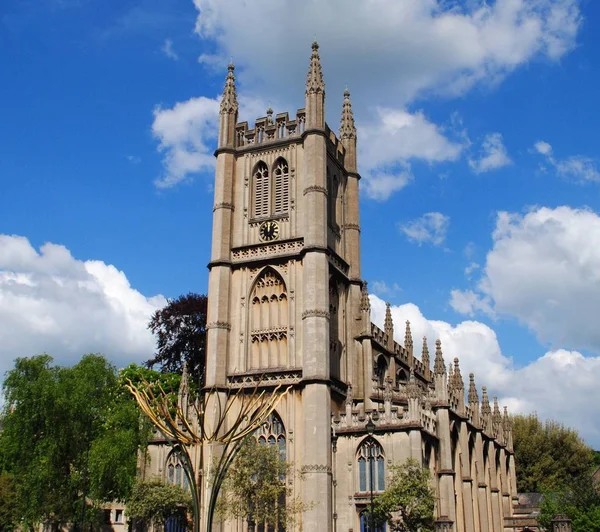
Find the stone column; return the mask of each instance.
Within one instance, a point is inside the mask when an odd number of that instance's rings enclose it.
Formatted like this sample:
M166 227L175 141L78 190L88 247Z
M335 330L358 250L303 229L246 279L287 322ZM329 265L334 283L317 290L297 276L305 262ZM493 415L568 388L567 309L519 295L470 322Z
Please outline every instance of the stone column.
M439 499L438 506L438 515L454 523L456 519L456 512L454 486L454 471L452 467L452 458L451 439L449 417L449 410L445 407L437 409L437 423L439 447L439 460L437 467Z

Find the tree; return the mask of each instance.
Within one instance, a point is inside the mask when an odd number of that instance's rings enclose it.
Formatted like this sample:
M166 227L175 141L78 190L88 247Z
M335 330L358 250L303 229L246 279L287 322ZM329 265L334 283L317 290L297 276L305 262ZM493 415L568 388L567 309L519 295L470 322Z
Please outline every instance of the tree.
M191 373L201 386L204 380L205 366L207 303L207 296L194 293L188 293L168 302L164 308L156 311L149 322L148 327L157 338L157 350L153 357L146 362L148 368L158 364L161 371L181 373L183 369L182 365L185 360Z
M153 480L149 482L140 482L135 485L127 504L127 515L136 524L164 526L167 519L173 516L177 516L187 522L189 514L192 510L192 503L190 493L178 486L165 484L159 480Z
M513 437L517 477L517 485L518 491L524 493L558 489L590 474L593 463L593 453L574 430L567 428L555 421L547 421L543 423L534 415L523 416L518 415L513 417Z
M7 531L15 530L18 518L16 511L17 497L14 480L12 476L5 472L1 472L0 475L0 530Z
M2 431L0 435L0 470L12 477L16 494L15 512L26 527L42 522L53 524L90 522L93 515L88 510L88 503L116 500L126 500L135 481L138 449L145 448L149 431L135 402L123 387L116 368L99 355L86 355L74 366L69 368L53 365L53 360L48 354L34 357L16 359L14 368L8 373L3 385L5 402L1 418Z
M434 517L435 493L431 485L431 478L429 470L422 467L414 460L408 459L403 465L391 465L388 486L384 492L375 499L373 510L374 521L380 524L387 522L391 531L400 532L412 532L416 531L425 532L433 531Z
M600 487L595 485L590 475L585 475L572 482L556 493L545 493L538 520L539 524L547 530L551 530L551 522L555 515L560 514L565 515L571 519L573 532L600 532Z
M293 499L285 481L293 471L292 465L281 458L278 446L260 444L251 436L243 445L230 466L221 489L217 507L217 515L222 519L250 519L256 524L268 523L276 529L291 525L297 516L306 507L297 499Z

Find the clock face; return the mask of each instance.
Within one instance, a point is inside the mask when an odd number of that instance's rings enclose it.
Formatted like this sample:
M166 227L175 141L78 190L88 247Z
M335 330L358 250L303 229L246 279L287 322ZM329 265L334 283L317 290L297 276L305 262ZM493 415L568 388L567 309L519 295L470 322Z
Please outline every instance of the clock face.
M276 240L279 236L279 227L277 223L273 221L266 221L260 226L259 231L260 238L264 241L269 241Z

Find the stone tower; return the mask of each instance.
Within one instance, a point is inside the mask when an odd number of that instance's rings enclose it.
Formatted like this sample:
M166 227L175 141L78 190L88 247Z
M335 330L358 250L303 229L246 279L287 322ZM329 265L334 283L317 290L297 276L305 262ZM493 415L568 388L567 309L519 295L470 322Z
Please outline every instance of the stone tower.
M366 282L362 282L360 266L359 177L357 169L357 138L349 92L344 91L339 137L325 123L325 87L317 43L313 43L305 89L305 108L297 110L294 117L269 110L250 127L247 122L238 122L238 106L233 65L229 65L220 111L208 300L206 386L223 391L253 389L257 383L267 391L282 383L292 388L257 434L259 441L276 446L302 475L287 479L292 497L305 503L300 526L306 531L369 530L367 515L369 501L385 490L390 468L411 458L430 470L437 497L435 512L438 530L457 532L505 532L518 529L512 510L516 500L516 478L510 418L494 403L493 413L485 388L480 403L473 375L469 375L468 398L457 357L447 372L440 340L436 340L432 371L426 338L419 359L415 353L410 325L407 321L402 346L395 339L392 306L387 306L383 330L371 322L371 307ZM180 485L176 457L164 450L164 442L155 442L150 473ZM247 522L224 522L222 531L246 532ZM203 464L209 464L217 448L209 448ZM204 491L211 488L206 476L202 481Z
M294 386L294 390L277 411L284 429L286 454L302 472L302 481L295 481L294 492L309 503L302 517L304 530L326 530L332 528L332 491L331 416L343 402L349 380L359 368L348 357L348 346L360 332L360 305L361 301L358 176L356 164L356 132L348 90L343 96L340 138L325 124L325 89L317 42L312 47L305 91L305 108L298 110L293 120L285 112L274 115L271 109L250 128L247 122L238 123L238 107L233 64L229 67L221 104L216 168L211 261L209 267L208 337L206 383L208 387L253 387L259 378L266 388L284 382Z

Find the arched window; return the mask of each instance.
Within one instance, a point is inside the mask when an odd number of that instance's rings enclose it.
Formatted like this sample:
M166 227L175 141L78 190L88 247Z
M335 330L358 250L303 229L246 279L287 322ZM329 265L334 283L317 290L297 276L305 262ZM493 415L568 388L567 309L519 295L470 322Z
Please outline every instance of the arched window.
M373 370L374 378L377 382L378 386L383 387L385 383L385 379L387 368L387 362L384 356L381 355L375 359L374 364Z
M288 320L288 303L286 286L280 275L271 268L267 268L259 275L250 298L252 305L250 316L250 345L248 365L248 369L271 368L286 367L288 363L287 348Z
M363 511L360 515L360 532L386 532L386 523L380 524L372 524L368 511Z
M332 278L329 284L329 299L330 303L329 310L330 315L329 324L330 356L330 376L337 378L341 378L341 360L343 345L340 339L342 334L340 305L341 299L336 281Z
M285 429L282 420L276 412L272 412L267 419L257 431L256 435L257 439L260 444L277 446L282 460L286 460L286 444Z
M398 387L406 385L408 382L408 376L405 370L401 368L397 370L396 375L396 386Z
M359 448L357 457L358 467L359 492L382 492L385 488L385 459L381 445L373 438L368 438L362 442Z
M189 487L189 482L181 461L175 452L171 452L166 461L166 479L168 484L175 485L188 489Z
M274 214L284 214L288 212L289 204L289 170L287 162L282 158L278 158L274 166L274 188L275 192L274 203Z
M262 161L257 164L254 173L254 217L268 216L270 214L269 210L270 196L270 187L269 172L266 164Z

